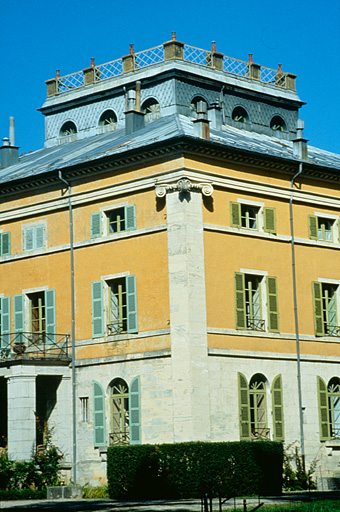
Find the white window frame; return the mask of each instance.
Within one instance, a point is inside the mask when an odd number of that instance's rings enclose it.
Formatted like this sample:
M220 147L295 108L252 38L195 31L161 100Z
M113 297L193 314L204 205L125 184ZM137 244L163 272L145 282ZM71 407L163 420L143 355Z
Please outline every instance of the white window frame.
M340 280L331 279L325 278L318 278L318 280L316 280L322 284L328 284L336 286L336 294L335 292L336 298L336 306L337 324L340 324ZM329 336L326 333L325 336ZM335 336L330 336L333 337Z
M109 282L119 279L124 278L130 275L130 270L125 272L117 273L104 276L100 277L103 283L103 294L104 316L104 332L107 334L108 331L107 326L109 323L110 317L109 319L110 314L109 291L110 285L109 287Z
M237 202L242 205L247 206L254 207L258 208L257 219L257 228L255 229L244 227L242 225L242 217L241 220L241 229L246 229L250 231L258 231L263 232L264 230L264 222L263 213L265 205L266 204L262 202L245 199L237 198Z
M339 216L334 214L329 214L315 211L313 216L317 217L319 223L319 219L324 219L331 220L333 221L332 228L332 239L331 241L325 240L320 240L318 237L318 241L321 242L337 243L339 239Z
M240 272L246 275L261 277L260 287L261 301L261 316L262 316L261 320L264 320L265 324L265 328L263 332L268 332L268 322L267 301L266 276L268 276L268 271L256 270L252 269L248 269L240 268Z

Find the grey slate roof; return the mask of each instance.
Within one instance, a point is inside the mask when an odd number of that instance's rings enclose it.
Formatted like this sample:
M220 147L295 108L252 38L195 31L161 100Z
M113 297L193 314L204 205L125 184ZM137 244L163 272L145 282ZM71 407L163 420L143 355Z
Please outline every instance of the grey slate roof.
M153 143L170 141L175 138L185 136L194 138L194 124L191 118L182 115L174 114L149 123L142 129L130 135L126 135L124 130L119 130L78 140L49 148L43 149L20 156L19 163L0 170L0 185L13 181L40 175L58 169L66 169L71 166L82 164L94 163L102 158L122 154L128 150L150 147ZM288 141L224 125L222 130L211 129L211 137L210 142L226 147L248 151L254 154L281 158L291 161L298 161L293 154L293 143ZM336 170L340 170L340 155L308 146L308 153L309 163Z

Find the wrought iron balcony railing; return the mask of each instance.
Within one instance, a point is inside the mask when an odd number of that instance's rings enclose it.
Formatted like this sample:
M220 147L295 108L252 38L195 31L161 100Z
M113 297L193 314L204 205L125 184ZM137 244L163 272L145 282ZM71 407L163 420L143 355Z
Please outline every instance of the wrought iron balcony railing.
M325 331L327 332L325 334L328 336L340 337L340 326L330 325L327 324L325 327L326 327Z
M109 433L109 446L122 445L127 445L131 442L130 441L129 431L124 431L120 432L117 432Z
M270 428L264 427L256 429L252 433L252 440L270 440Z
M265 331L265 320L253 318L247 318L247 325L248 329L259 331Z
M50 358L57 359L68 359L69 334L55 334L31 332L23 332L19 333L0 334L0 360L17 358L30 359Z
M290 88L289 79L296 76L282 71L281 66L276 70L263 66L254 65L252 60L246 61L233 58L225 55L220 54L222 63L219 69L225 73L230 75L239 76L248 79L255 79L261 82L281 88ZM78 71L64 76L60 76L58 71L56 79L56 87L53 94L61 94L87 85L90 83L101 82L124 74L124 58L120 58L100 65L95 65L93 60L90 67L93 68L93 76L89 81L85 77L85 71ZM130 71L138 70L143 68L152 66L163 62L167 60L165 56L164 45L160 45L137 53L130 49L130 55L132 62L132 67L127 69ZM217 50L211 51L184 44L181 60L203 67L214 68L214 56ZM252 71L254 66L258 67L258 71L255 78Z
M107 324L107 331L108 335L114 335L124 333L126 333L126 330L122 321L118 321L113 323Z

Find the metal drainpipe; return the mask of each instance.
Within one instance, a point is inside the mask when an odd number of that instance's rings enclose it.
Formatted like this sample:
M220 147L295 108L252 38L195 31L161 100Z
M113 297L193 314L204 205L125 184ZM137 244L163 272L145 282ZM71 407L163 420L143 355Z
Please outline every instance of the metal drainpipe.
M295 256L294 236L293 219L293 189L294 183L298 176L302 174L303 166L302 161L299 164L299 170L296 174L292 179L290 183L291 192L290 199L290 217L291 239L292 265L293 287L294 309L296 340L297 364L298 397L299 401L300 432L301 451L303 468L305 471L305 457L304 442L303 419L302 399L301 376L300 353L299 331L298 322L297 297L296 290Z
M71 273L71 311L72 325L71 334L72 356L72 411L73 433L73 485L76 485L76 459L77 453L76 446L76 390L75 367L75 311L74 288L74 261L73 238L73 219L71 199L71 186L62 176L61 170L59 171L58 176L61 181L65 183L68 189L69 222L70 238Z

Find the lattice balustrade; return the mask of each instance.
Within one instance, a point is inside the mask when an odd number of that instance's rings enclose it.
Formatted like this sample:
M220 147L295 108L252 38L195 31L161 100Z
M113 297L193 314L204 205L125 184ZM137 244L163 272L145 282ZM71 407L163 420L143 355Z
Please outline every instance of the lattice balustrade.
M84 75L83 71L81 71L61 77L58 80L58 92L61 93L66 92L72 89L78 88L84 86Z
M212 61L211 52L198 48L187 45L184 45L184 60L193 63L203 66L207 66L211 67L212 65Z
M223 61L223 70L224 72L240 76L247 77L249 76L249 72L248 63L244 61L236 59L226 56L224 56Z
M261 67L260 76L261 83L262 82L267 83L275 85L276 83L276 77L277 71L269 68L263 67Z
M123 62L121 58L110 62L96 66L95 79L97 81L109 79L116 76L123 74Z
M138 69L150 66L164 61L164 49L163 45L161 45L156 47L143 51L135 53L135 68Z

